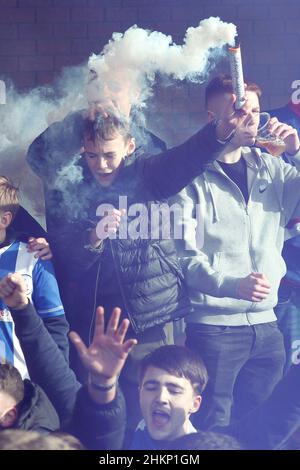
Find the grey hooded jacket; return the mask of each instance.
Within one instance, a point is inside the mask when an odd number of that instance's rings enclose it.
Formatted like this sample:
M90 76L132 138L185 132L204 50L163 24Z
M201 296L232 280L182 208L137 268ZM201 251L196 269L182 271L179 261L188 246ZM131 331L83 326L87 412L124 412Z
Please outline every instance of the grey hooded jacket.
M247 204L238 186L225 174L218 162L209 163L206 171L200 175L174 199L184 208L184 218L183 222L184 236L183 240L176 240L194 311L186 320L190 322L197 322L209 324L235 326L264 323L277 320L272 308L277 304L277 293L280 281L286 271L285 263L281 255L285 233L285 227L290 220L300 215L300 175L296 168L255 148L242 148L242 157L246 160L249 195L249 199ZM271 292L264 301L257 302L238 299L237 286L239 281L252 272L264 273L271 285Z

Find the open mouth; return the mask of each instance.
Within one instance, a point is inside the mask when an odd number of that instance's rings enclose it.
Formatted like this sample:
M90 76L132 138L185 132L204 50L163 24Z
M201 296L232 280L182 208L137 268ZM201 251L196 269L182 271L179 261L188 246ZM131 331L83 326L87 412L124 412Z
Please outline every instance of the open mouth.
M97 173L97 177L102 180L105 180L110 178L112 174L113 173Z
M169 423L170 419L170 415L165 411L159 410L154 410L152 413L152 421L155 427L159 427L160 428L165 426Z

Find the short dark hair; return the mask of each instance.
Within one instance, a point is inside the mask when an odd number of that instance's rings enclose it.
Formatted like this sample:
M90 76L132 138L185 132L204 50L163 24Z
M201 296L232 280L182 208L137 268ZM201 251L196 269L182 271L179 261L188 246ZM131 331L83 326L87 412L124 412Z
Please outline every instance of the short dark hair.
M147 369L152 366L166 371L170 374L181 378L185 378L190 381L192 385L199 394L203 392L208 380L208 376L206 368L200 356L195 352L185 347L176 345L166 345L155 350L146 356L142 361L140 368L140 383L141 383L145 375Z
M21 376L19 372L13 365L8 363L4 364L0 364L0 392L5 393L11 397L16 401L16 404L18 404L23 400L24 396L24 384Z
M8 211L12 213L12 218L14 218L19 208L19 191L7 177L0 175L0 210L4 211Z
M178 438L172 442L172 450L242 450L242 447L238 441L233 437L229 435L224 434L215 432L208 432L198 431L200 432L187 434Z
M221 95L225 93L229 93L231 94L234 92L233 88L232 79L230 75L226 74L220 74L212 79L208 84L205 90L205 106L207 110L208 104L211 98L215 96ZM243 81L247 86L247 91L252 91L256 93L259 99L262 94L262 90L256 83L245 80Z
M129 140L131 138L130 129L130 123L129 119L122 115L116 115L113 111L109 110L105 110L102 108L96 108L90 111L89 115L85 118L84 123L84 135L88 140L92 140L94 143L97 139L106 140L112 140L116 138L118 134L122 135L125 141Z
M47 435L41 434L35 431L20 430L16 429L9 430L0 431L0 449L3 450L84 450L84 447L78 439L73 436L66 434L52 433Z

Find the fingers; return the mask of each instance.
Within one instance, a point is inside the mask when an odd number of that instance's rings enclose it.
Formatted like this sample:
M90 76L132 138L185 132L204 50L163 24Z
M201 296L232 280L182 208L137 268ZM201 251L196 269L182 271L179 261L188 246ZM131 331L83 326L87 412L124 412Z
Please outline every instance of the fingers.
M96 311L95 326L94 335L94 339L97 339L99 336L104 334L104 308L101 306L99 306Z
M125 209L121 209L121 211L117 210L118 209L114 209L111 211L106 213L106 214L98 224L96 230L98 238L102 239L106 237L110 234L115 234L117 231L121 222L121 218L126 214L126 210Z
M51 248L46 248L38 247L32 250L37 252L34 257L36 258L40 258L43 260L48 260L52 259L52 253L50 249Z
M119 322L121 314L121 309L117 307L115 308L114 308L107 326L107 332L106 330L107 335L115 337L119 324Z
M40 258L44 260L48 260L52 258L52 253L48 242L43 238L38 238L30 237L28 241L27 248L28 252L37 252L35 256L35 258Z
M253 289L255 293L255 294L264 296L266 296L261 298L265 298L270 292L270 288L265 287L261 287L259 284L255 284Z
M14 292L15 288L15 286L13 283L12 284L8 278L5 278L1 280L0 285L0 297L3 298L10 296Z
M250 294L252 301L261 301L267 298L269 293L266 294L258 292L259 291L255 291Z
M26 288L24 281L21 274L19 273L10 273L4 278L0 281L0 296L2 297L6 297L12 295L12 294L18 286L21 290L25 290Z
M277 122L273 122L269 125L268 130L271 133L269 134L273 134L278 137L281 137L284 132L289 131L293 131L294 129L290 126L286 124L275 121Z
M223 117L232 116L236 113L235 112L234 104L236 101L236 95L232 94L230 94L227 100L228 102L224 109L224 113Z
M235 109L234 105L236 101L236 96L232 93L228 98L228 102L223 111L221 114L221 119L222 119L231 121L239 119L239 124L245 120L248 115L248 113L244 107L243 107L239 109Z
M285 141L287 137L292 136L292 135L296 137L298 137L297 135L297 131L295 129L291 128L292 129L288 129L282 132L279 136L283 141Z
M88 109L89 110L84 111L83 116L88 119L92 121L95 121L96 117L100 115L104 118L108 118L108 114L104 107L104 105L102 102L98 101L93 101Z
M262 273L252 273L250 277L255 280L256 284L257 285L270 289L271 287L271 286L268 280L264 274Z
M227 140L239 127L243 126L249 114L247 110L245 104L243 108L237 110L233 107L236 100L236 96L232 94L233 95L229 95L227 99L228 101L226 105L220 115L220 117L217 121L216 131L216 135L218 140Z
M78 354L82 360L88 355L88 350L78 334L76 332L72 331L69 333L69 337L72 343L77 351Z
M31 249L36 246L49 247L49 244L45 238L41 237L37 238L33 237L30 237L28 240L28 242L27 247Z
M252 302L261 302L265 297L263 298L258 296L252 295L250 299Z
M116 336L120 343L123 343L124 340L128 330L130 323L128 319L124 319L121 324L119 328L116 333Z
M238 294L239 298L247 300L254 302L259 302L265 299L270 293L271 287L267 279L264 274L260 273L252 273L245 278L241 279L238 286Z
M274 134L275 136L280 138L284 141L288 136L292 135L298 138L298 134L296 129L291 126L284 123L281 123L278 119L274 117L275 118L271 118L269 123L268 130L270 134Z
M128 339L123 345L123 351L127 354L129 354L137 343L138 343L136 339Z

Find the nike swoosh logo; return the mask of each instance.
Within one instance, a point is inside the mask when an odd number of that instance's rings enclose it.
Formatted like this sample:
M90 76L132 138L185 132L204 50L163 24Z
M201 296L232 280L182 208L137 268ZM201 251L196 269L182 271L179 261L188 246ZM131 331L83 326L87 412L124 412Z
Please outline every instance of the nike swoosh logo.
M266 187L262 188L259 188L259 193L262 193L268 188Z

